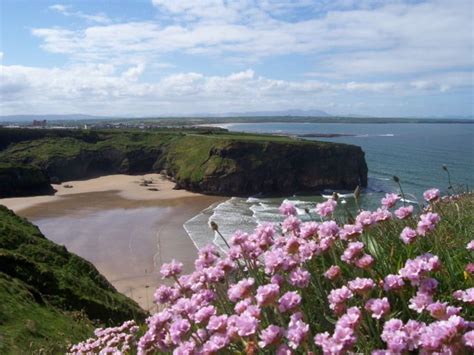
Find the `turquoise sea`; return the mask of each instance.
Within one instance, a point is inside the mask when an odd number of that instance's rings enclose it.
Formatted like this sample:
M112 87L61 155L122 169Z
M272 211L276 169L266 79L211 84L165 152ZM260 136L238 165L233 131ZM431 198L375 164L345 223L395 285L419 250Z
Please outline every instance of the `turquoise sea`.
M272 123L234 123L218 125L231 131L298 135L303 134L338 134L351 135L331 138L305 138L310 139L344 143L361 146L365 153L369 171L369 183L361 198L362 207L368 209L376 208L381 197L387 192L399 192L398 187L393 180L394 175L399 177L407 200L414 202L420 200L424 190L434 187L446 192L449 185L447 173L442 169L443 164L448 167L453 185L460 185L470 189L474 188L474 124L388 124ZM216 222L225 236L229 238L236 229L251 231L260 221L280 221L278 207L283 200L293 200L302 215L305 219L304 207L312 208L316 202L324 201L324 196L288 196L280 198L267 198L258 196L248 198L233 198L223 203L209 208L185 224L185 228L198 246L203 246L209 243L208 223L212 220ZM354 206L354 199L349 195L350 191L342 191L346 205L350 208ZM221 246L220 240L215 238L214 242Z

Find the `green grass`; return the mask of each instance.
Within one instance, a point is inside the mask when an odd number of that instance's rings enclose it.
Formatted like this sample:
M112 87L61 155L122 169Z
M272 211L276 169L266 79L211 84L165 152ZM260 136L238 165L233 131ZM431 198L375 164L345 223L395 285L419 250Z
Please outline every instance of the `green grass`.
M5 354L32 353L42 351L47 354L64 353L67 349L68 344L77 342L91 336L94 328L91 322L81 312L65 312L46 304L38 303L28 286L19 280L0 273L0 353Z

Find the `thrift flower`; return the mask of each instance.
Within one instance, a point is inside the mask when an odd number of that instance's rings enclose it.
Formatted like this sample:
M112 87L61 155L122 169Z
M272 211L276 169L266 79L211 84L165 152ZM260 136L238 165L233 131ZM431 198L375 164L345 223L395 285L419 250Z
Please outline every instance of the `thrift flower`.
M294 309L300 305L301 301L301 297L298 293L297 291L288 291L279 299L279 303L278 307L279 311L283 313Z
M335 200L331 198L326 201L322 203L318 203L316 206L316 211L320 216L325 217L333 213L337 205L337 201L335 201Z
M395 211L394 213L397 218L402 220L407 218L411 216L413 212L413 206L411 205L405 207L403 206L396 210Z
M384 207L387 208L391 208L396 205L397 202L400 198L397 194L393 193L387 193L384 198L382 198L381 202Z
M336 279L341 275L341 271L340 267L336 265L332 265L324 274L325 275L323 276L332 281Z
M433 188L428 190L423 193L423 196L426 201L430 202L438 200L440 197L440 191L437 189Z
M366 302L365 307L366 310L370 313L373 318L378 319L379 319L390 312L390 305L387 298L385 297L381 299L370 299Z
M400 235L400 237L405 244L411 244L415 241L417 236L416 231L409 227L405 227L402 231Z

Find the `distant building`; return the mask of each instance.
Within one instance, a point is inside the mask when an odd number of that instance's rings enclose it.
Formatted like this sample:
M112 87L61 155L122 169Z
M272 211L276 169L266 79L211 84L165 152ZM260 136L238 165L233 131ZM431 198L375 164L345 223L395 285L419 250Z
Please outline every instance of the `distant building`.
M46 127L47 125L47 120L33 120L32 126L35 127Z

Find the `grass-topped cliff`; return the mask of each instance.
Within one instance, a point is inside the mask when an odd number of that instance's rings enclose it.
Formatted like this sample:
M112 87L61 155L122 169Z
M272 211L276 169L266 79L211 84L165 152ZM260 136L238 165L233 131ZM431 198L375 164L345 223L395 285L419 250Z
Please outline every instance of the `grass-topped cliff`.
M0 205L0 353L32 353L42 348L47 353L64 352L68 343L92 335L93 323L113 325L128 319L144 320L145 314L134 301L119 293L113 287L95 268L91 263L67 251L65 247L57 245L44 237L36 226L19 217L4 207Z
M199 192L229 195L253 194L258 192L277 194L300 192L312 192L328 188L352 189L367 182L367 168L362 150L358 147L341 144L308 141L278 136L192 130L118 131L39 130L33 131L20 129L16 130L0 129L1 147L0 162L34 167L45 173L53 183L116 173L139 174L164 170L177 181L177 186Z

